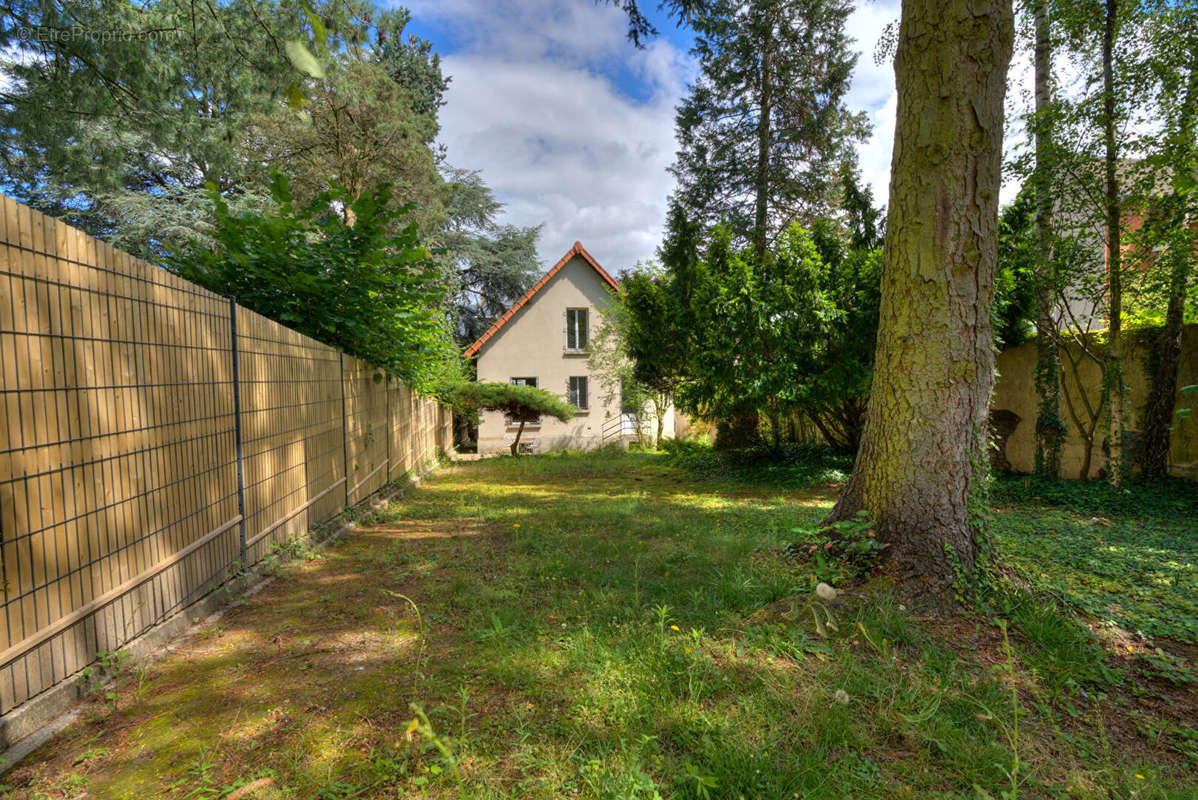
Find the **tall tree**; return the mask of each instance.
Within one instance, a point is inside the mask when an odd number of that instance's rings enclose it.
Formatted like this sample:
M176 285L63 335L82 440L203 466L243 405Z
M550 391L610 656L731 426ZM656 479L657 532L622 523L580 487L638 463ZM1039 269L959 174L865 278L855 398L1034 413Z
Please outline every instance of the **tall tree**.
M1119 97L1115 82L1115 51L1119 22L1119 0L1104 0L1102 44L1102 112L1104 155L1103 162L1107 241L1109 313L1108 318L1108 357L1104 372L1104 381L1109 397L1108 405L1110 418L1108 428L1109 464L1109 479L1115 486L1121 483L1123 471L1123 448L1126 389L1124 384L1122 326L1123 289L1122 266L1123 248L1122 244L1123 222L1119 173L1121 153L1116 131L1120 121L1117 116Z
M214 221L205 186L212 183L233 206L254 207L269 197L267 167L238 155L251 115L271 110L276 97L286 96L297 74L285 55L286 43L310 23L299 0L235 0L217 5L190 0L161 0L151 3L50 0L2 0L0 14L16 24L0 26L0 51L10 54L1 67L9 79L0 95L0 163L18 198L139 255L149 256L208 231ZM328 8L329 26L336 31L352 28L342 3ZM21 28L38 32L33 41L14 39ZM128 36L77 35L114 30L130 32Z
M699 59L699 76L675 117L680 150L672 171L679 180L678 199L691 217L710 225L725 224L739 244L751 244L761 264L770 241L796 220L809 225L816 213L826 213L831 206L839 168L855 160L853 145L868 133L864 114L852 114L844 103L856 58L844 26L852 4L846 0L713 0L692 12L691 23L698 34L693 53Z
M402 37L410 18L406 8L378 12L366 17L372 27L346 43L323 44L327 37L318 30L311 43L319 69L302 77L299 94L282 98L252 118L252 127L241 148L246 161L270 163L287 173L298 199L307 200L337 185L355 199L384 182L390 184L398 201L418 205L414 217L426 237L439 230L446 222L445 191L438 168L441 153L434 142L439 131L437 116L447 83L430 43L415 36ZM353 205L342 207L343 213L351 213Z
M988 416L994 365L991 311L997 240L997 218L1006 73L1013 47L1013 15L1009 0L904 0L895 63L898 106L882 283L881 311L873 380L863 438L851 477L830 518L846 519L864 509L875 522L878 539L888 544L897 573L916 592L938 592L954 580L956 567L972 570L979 548L973 511L985 470Z
M477 171L444 168L446 225L432 240L440 252L451 285L458 342L467 344L475 340L528 290L536 280L539 270L536 248L540 227L522 227L499 224L498 219L503 209Z
M1061 305L1067 316L1063 337L1092 360L1096 355L1101 362L1103 377L1101 398L1083 403L1102 412L1107 457L1106 474L1109 481L1120 483L1125 469L1124 447L1126 416L1124 317L1126 271L1124 250L1127 206L1135 205L1144 185L1142 156L1150 149L1152 134L1146 134L1143 115L1156 89L1147 65L1145 31L1152 12L1151 4L1114 0L1058 0L1050 7L1063 35L1060 48L1081 78L1075 96L1055 98L1052 115L1053 137L1051 151L1055 208L1060 209L1054 220L1054 263ZM1106 332L1094 337L1084 332L1093 325L1087 316L1104 318ZM1074 309L1083 298L1091 304L1093 312L1079 316ZM1073 402L1066 384L1075 381L1062 381L1062 395L1068 405ZM1088 415L1069 412L1075 422Z
M1192 4L1179 4L1165 8L1155 22L1152 39L1154 46L1153 68L1162 83L1160 115L1166 120L1161 149L1149 160L1152 189L1149 193L1147 219L1133 240L1140 259L1164 274L1165 319L1156 339L1150 373L1150 391L1145 405L1140 463L1142 474L1149 478L1164 477L1168 472L1169 443L1177 394L1185 305L1198 263L1198 9Z
M1035 472L1042 477L1059 478L1060 460L1065 431L1060 415L1060 360L1056 336L1057 325L1054 256L1054 195L1053 138L1052 32L1048 0L1031 0L1034 31L1034 86L1035 108L1032 127L1035 143L1034 185L1036 194L1035 220L1037 240L1037 258L1034 272L1036 280L1036 363L1035 382L1039 399L1035 429Z
M829 211L839 168L854 159L853 144L867 134L864 115L849 112L844 102L856 57L844 28L851 6L848 0L709 0L699 3L677 2L673 9L688 18L698 37L692 52L699 60L699 75L676 115L679 153L672 171L680 184L675 198L689 217L708 227L724 225L737 245L751 245L756 265L766 265L770 243L796 219L809 225L815 213ZM739 448L757 437L758 417L747 402L743 409L730 409L718 425L717 446Z

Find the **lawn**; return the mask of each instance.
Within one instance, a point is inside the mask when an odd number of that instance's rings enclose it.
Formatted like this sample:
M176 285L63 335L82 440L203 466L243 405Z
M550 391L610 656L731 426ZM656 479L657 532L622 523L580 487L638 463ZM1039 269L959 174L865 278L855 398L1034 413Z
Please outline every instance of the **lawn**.
M76 724L6 776L11 797L336 798L969 798L1198 798L1198 691L1186 655L1195 642L1193 581L1197 532L1184 515L1116 509L1087 514L1017 483L1000 484L993 521L999 550L1019 574L979 594L972 610L950 620L920 615L875 581L830 607L813 600L815 565L788 559L783 548L825 515L835 494L836 469L717 469L708 461L641 453L606 452L481 461L446 467L407 496L362 519L356 532L324 549L293 548L274 582L146 667L119 666L115 689L100 691Z

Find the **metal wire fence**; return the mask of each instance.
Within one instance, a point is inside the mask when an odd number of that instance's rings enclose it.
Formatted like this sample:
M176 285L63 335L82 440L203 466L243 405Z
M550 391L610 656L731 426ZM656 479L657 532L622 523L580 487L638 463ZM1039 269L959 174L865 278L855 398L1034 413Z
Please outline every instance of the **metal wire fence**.
M51 687L218 586L240 568L258 562L276 545L368 496L387 481L428 462L452 442L449 410L393 381L377 380L374 368L13 201L0 197L0 541L0 647L0 714Z

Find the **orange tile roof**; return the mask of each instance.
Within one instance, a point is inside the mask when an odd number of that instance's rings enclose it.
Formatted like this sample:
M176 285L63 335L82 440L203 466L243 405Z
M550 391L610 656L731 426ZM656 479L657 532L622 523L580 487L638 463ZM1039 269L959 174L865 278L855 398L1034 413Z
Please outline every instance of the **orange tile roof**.
M522 297L464 352L466 357L474 356L489 339L493 336L557 274L574 256L581 256L598 274L602 279L614 289L619 290L619 284L598 263L577 240L570 250Z

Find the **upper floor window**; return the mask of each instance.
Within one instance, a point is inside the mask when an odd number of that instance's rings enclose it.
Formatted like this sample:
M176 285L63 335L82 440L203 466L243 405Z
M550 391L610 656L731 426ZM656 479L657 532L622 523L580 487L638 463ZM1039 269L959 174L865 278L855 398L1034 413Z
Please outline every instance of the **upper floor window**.
M588 310L584 308L573 308L566 311L566 342L565 346L567 350L583 350L587 348L589 335Z

